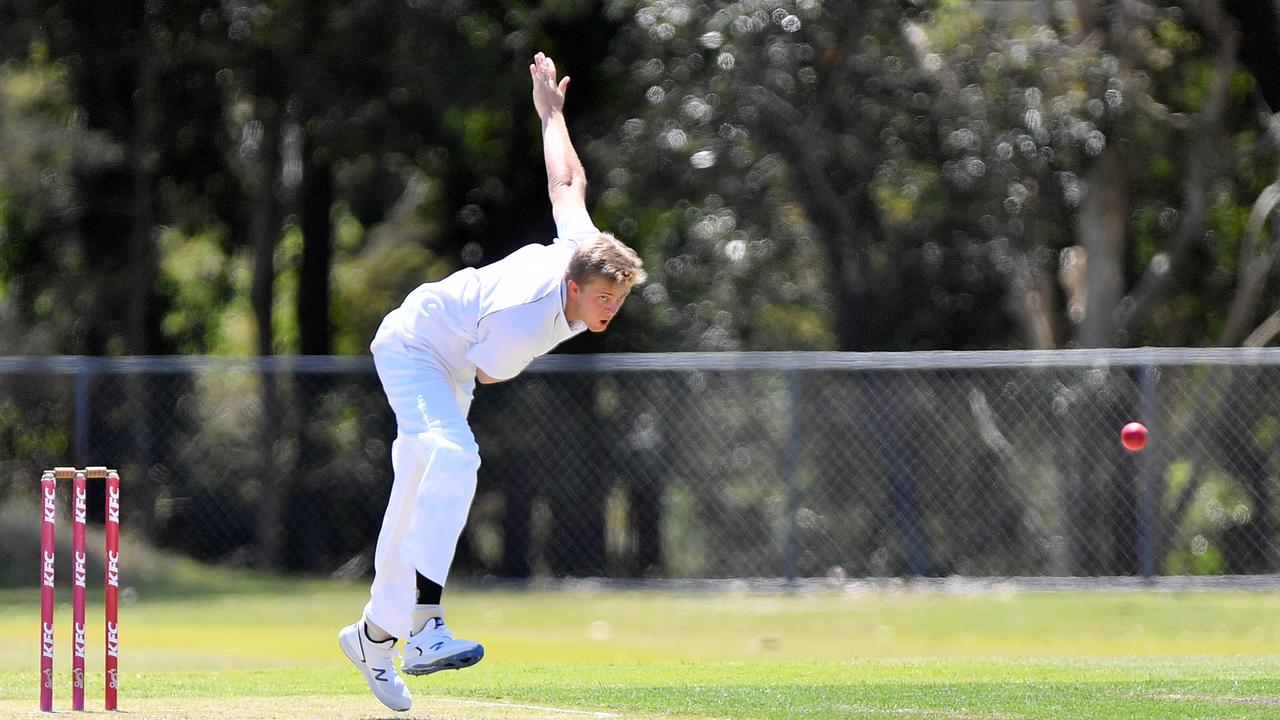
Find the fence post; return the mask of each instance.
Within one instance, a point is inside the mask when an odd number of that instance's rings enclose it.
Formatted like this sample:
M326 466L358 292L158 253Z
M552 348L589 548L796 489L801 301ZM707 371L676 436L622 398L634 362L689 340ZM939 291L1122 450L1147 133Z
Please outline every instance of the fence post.
M1137 480L1139 484L1139 523L1138 548L1139 572L1144 581L1151 581L1155 574L1155 534L1156 530L1155 515L1155 482L1152 476L1154 465L1150 459L1151 449L1137 455ZM1155 392L1158 370L1154 365L1145 365L1142 369L1140 379L1139 420L1147 425L1149 431L1154 435L1156 428L1153 413Z
M783 470L786 496L785 503L783 559L783 575L788 585L794 584L797 572L796 567L796 518L798 510L798 499L797 482L799 447L800 397L800 375L798 370L792 369L786 372L788 399L788 411Z

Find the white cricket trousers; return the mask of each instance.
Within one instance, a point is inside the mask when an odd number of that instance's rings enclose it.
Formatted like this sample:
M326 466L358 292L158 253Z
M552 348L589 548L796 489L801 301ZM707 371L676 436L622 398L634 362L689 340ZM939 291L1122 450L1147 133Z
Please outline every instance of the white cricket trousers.
M396 637L408 637L412 629L412 611L416 601L416 571L443 587L475 493L480 456L467 418L474 382L460 385L427 352L407 348L395 334L381 330L371 345L377 372L397 420L397 436L392 447L393 485L376 546L374 578L364 616Z

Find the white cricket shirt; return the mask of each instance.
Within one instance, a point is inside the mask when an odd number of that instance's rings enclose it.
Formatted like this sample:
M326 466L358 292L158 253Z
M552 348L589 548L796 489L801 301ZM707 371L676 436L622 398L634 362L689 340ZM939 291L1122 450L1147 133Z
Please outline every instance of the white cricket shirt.
M524 246L503 259L481 268L464 268L439 281L421 284L385 319L379 335L389 332L397 336L409 351L427 352L440 366L460 382L473 381L477 367L494 379L507 380L519 374L532 360L586 329L585 322L568 323L563 315L567 293L565 273L576 244L600 232L584 210L556 221L558 236L551 245L535 244Z

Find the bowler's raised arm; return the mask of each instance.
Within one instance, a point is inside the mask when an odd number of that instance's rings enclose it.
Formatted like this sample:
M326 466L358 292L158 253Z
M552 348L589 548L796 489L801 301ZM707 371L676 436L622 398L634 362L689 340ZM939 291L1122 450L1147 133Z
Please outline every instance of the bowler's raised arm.
M584 168L571 142L563 112L566 93L570 80L568 75L557 81L556 68L553 60L542 53L536 53L530 68L533 86L533 101L541 121L544 156L548 179L548 191L554 217L558 220L573 212L585 212L586 177Z

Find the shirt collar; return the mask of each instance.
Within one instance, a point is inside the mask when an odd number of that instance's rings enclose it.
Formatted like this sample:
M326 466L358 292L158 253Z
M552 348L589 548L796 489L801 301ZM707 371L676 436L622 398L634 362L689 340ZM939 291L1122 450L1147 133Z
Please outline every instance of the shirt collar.
M566 307L568 296L567 279L561 281L560 287L561 301L561 310L560 317L562 322L571 334L577 334L587 329L586 323L580 320L571 322L567 321Z

